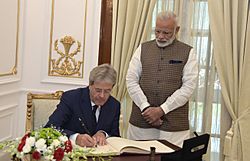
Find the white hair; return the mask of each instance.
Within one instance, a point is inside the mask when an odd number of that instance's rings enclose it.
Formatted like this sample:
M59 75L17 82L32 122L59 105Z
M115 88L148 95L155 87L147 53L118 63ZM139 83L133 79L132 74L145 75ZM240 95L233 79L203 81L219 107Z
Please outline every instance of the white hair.
M158 13L157 18L157 20L163 20L164 21L169 19L173 19L175 23L175 26L179 25L178 24L178 19L175 13L170 11L164 11L166 12L162 12Z

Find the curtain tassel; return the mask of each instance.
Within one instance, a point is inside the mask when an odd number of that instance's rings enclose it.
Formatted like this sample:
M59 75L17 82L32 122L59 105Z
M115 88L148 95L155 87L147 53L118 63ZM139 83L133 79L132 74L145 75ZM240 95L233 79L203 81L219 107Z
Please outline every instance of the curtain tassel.
M233 128L234 122L232 122L232 124L231 128L227 131L224 142L224 147L223 154L226 156L230 156L231 150L232 146L231 148L232 144L233 132Z

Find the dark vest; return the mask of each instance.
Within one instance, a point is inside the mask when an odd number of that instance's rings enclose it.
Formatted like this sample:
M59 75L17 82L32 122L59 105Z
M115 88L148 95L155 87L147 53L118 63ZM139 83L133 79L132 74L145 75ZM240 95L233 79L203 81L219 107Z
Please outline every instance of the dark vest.
M182 86L183 69L188 59L190 51L192 47L177 40L176 40L170 45L164 48L159 48L154 40L150 41L142 44L141 55L142 70L141 77L139 82L140 86L148 100L151 106L159 106L166 101L166 99L174 93L178 89ZM158 129L166 131L181 131L189 129L188 108L188 101L186 104L170 112L162 117L163 123ZM152 128L151 124L148 124L141 114L141 110L133 103L131 115L129 122L135 126L142 128Z

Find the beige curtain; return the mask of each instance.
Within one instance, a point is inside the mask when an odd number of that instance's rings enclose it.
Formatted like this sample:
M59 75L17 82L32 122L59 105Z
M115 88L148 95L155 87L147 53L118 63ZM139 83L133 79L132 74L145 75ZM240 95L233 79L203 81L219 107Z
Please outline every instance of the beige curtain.
M118 71L118 76L117 83L113 90L112 95L116 97L118 100L122 101L122 110L124 126L122 127L124 128L122 136L126 138L126 131L130 110L126 108L128 107L127 104L131 104L131 101L127 95L126 97L126 82L125 80L128 67L131 57L135 50L139 45L141 43L146 40L148 35L151 24L152 12L154 8L156 0L113 0L113 15L112 38L111 65Z
M213 52L211 42L211 38L209 26L208 5L206 1L194 0L175 0L175 11L179 17L179 22L181 29L179 35L179 39L186 43L187 43L194 47L197 57L199 65L199 79L196 88L192 97L190 100L190 114L189 112L191 131L195 131L202 134L205 133L209 133L211 137L206 155L203 156L203 160L210 161L218 161L219 159L220 150L219 146L220 142L220 128L219 124L216 124L216 121L220 121L220 99L219 95L220 95L218 87L219 85L217 81L215 65L213 59Z
M146 40L149 28L151 24L151 17L154 6L156 0L113 0L113 18L112 41L111 63L118 72L118 82L116 86L113 91L114 96L120 100L125 96L126 89L125 80L126 75L129 63L133 53L140 43Z
M226 161L249 161L250 159L249 151L250 141L250 125L249 127L250 119L250 84L249 86L250 78L249 70L250 68L250 35L249 0L236 0L228 1L208 0L209 7L210 23L211 27L212 39L214 43L214 51L215 61L222 88L222 94L225 105L232 119L232 125L225 136L224 153Z

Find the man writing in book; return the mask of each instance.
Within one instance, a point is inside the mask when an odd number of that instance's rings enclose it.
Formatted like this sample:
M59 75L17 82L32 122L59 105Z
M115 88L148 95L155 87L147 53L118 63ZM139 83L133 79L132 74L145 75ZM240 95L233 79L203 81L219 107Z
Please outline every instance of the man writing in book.
M177 24L177 19L175 14L171 12L161 12L157 17L156 22L155 35L156 39L144 43L139 46L132 57L126 77L128 91L133 101L133 105L128 128L128 139L138 140L163 139L175 144L181 146L185 139L189 138L188 102L189 99L192 94L196 84L198 73L197 62L196 57L191 46L177 40L176 35L180 28Z
M113 67L107 64L103 64L96 67L90 72L89 81L89 86L84 88L80 88L64 92L56 109L50 117L48 122L46 126L54 126L60 129L75 143L80 146L85 146L92 147L96 145L102 145L106 144L106 136L120 136L119 131L120 104L120 103L110 95L112 89L116 82L116 72Z

